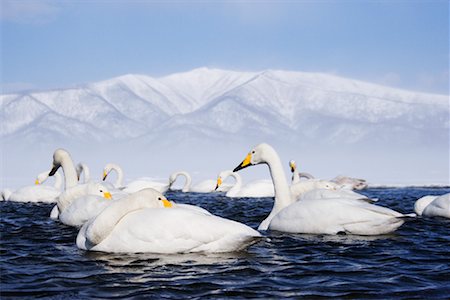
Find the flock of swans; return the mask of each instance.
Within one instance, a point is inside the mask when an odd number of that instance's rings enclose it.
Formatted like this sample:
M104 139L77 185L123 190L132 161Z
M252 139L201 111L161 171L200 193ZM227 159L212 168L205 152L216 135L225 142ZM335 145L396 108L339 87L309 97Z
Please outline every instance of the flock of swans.
M103 182L91 181L88 167L82 163L75 166L69 153L63 149L57 149L53 155L52 170L38 174L35 185L25 187L13 192L5 190L0 196L5 200L23 202L52 202L56 203L49 216L67 225L80 228L76 240L77 247L85 250L115 252L185 253L192 252L227 252L245 249L262 238L260 231L273 230L291 233L377 235L390 233L398 229L407 219L414 218L416 214L404 214L375 204L376 201L354 191L368 186L364 180L340 176L331 181L313 179L308 173L297 173L295 161L289 163L292 174L291 184L287 179L277 152L270 145L262 143L253 148L235 169L221 172L215 180L208 180L194 186L188 172L174 172L167 182L157 182L148 178L141 178L127 184L123 182L124 177L122 169L117 164L107 164L103 171ZM185 177L185 184L181 192L211 193L217 191L225 192L227 197L274 197L274 204L272 210L259 226L257 231L244 224L217 216L198 206L176 203L166 198L163 194L171 189L179 177ZM439 196L425 196L415 202L415 211L418 215L450 218L450 194ZM238 171L257 164L267 164L272 180L258 180L244 185ZM54 186L41 185L50 175L55 177ZM111 172L117 172L117 179L113 184L106 181ZM224 183L228 177L235 177L234 185ZM65 187L61 192L63 178ZM58 169L62 169L63 177ZM80 181L82 175L85 181Z

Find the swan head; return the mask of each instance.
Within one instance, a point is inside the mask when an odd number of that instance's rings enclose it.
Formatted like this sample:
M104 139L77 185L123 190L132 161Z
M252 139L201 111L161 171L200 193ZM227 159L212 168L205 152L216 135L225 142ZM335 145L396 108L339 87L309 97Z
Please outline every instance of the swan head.
M43 172L39 174L38 175L35 181L35 185L37 185L41 184L47 180L49 176L49 172L48 171L44 171L46 172Z
M217 179L215 190L216 190L222 185L223 181L229 177L229 176L234 172L230 170L226 170L221 172L220 172Z
M154 189L150 188L146 188L139 191L130 195L127 201L138 201L143 207L154 208L171 208L173 207L173 203L166 198L163 194Z
M53 176L59 168L60 167L61 167L62 162L68 159L72 160L71 159L70 154L65 150L61 148L60 148L56 150L55 151L53 155L53 162L51 171L49 172L49 176Z
M294 160L290 160L289 162L289 166L291 170L292 173L294 173L296 169L296 162Z
M92 183L87 185L87 194L91 195L95 195L109 200L112 199L112 196L108 189L102 184L98 183Z
M107 177L110 173L112 170L116 169L116 170L120 168L121 169L117 164L109 163L107 164L106 164L103 170L102 180L105 181Z
M249 152L245 158L233 171L234 172L238 171L251 165L255 165L263 163L267 163L268 159L275 154L276 156L276 153L274 149L269 145L265 143L263 143L256 146Z

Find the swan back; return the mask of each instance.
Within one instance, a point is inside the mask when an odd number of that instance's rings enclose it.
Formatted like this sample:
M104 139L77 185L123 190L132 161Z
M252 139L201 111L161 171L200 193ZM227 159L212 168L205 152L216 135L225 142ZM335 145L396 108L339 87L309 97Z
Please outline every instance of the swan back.
M416 201L414 205L414 210L417 215L422 215L423 212L427 206L437 198L437 196L424 196Z
M162 194L155 190L150 188L148 189L144 189L112 203L106 207L103 211L91 220L87 226L86 237L89 242L94 245L98 244L104 240L110 233L121 219L126 215L132 212L146 208L156 208L171 207L168 201Z

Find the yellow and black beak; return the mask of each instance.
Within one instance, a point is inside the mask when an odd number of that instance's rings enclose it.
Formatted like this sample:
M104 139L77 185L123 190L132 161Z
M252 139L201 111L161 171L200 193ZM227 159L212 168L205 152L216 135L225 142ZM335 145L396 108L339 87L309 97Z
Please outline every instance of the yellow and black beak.
M59 169L60 165L54 165L53 163L53 166L50 172L49 171L49 176L53 176L57 171Z
M103 179L101 180L105 181L108 175L109 174L105 171L103 171Z
M103 193L104 197L104 198L108 199L112 199L112 196L110 192L105 192Z
M295 162L291 162L289 163L291 170L291 172L294 173L296 169L296 166Z
M216 190L221 186L222 182L222 181L221 177L218 177L215 189L213 190Z
M233 171L234 172L238 171L249 166L250 164L251 166L251 153L248 153L248 154L242 162L242 163L237 166Z

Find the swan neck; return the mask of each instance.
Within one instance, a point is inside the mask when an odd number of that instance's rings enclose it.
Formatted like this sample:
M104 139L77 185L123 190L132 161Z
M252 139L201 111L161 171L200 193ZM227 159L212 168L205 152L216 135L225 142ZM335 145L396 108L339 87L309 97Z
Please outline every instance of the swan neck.
M274 203L272 210L268 217L262 222L259 228L261 230L266 230L268 227L273 217L280 211L287 206L291 204L291 197L289 188L285 174L282 167L281 161L277 153L273 151L266 161L269 168L270 173L274 187L275 196Z
M65 157L61 162L61 166L63 170L64 174L65 188L65 190L75 187L78 183L78 179L76 170L72 160L70 157Z
M86 232L86 237L92 244L96 245L103 241L112 231L123 217L131 212L139 210L146 206L140 201L134 201L131 199L127 198L112 203L108 206L98 215L91 221L89 226Z
M241 190L242 186L242 180L241 176L238 173L234 172L230 172L227 177L230 176L234 178L235 179L235 183L233 185L227 193L227 194L225 195L230 197L235 195ZM225 181L225 178L224 179Z
M123 186L123 178L124 176L123 171L121 167L117 165L114 165L112 168L112 170L115 170L117 174L117 177L114 185L115 185L116 188L119 188Z
M54 184L54 188L57 190L61 190L62 184L62 178L59 172L56 172L54 176L55 180Z
M191 176L186 172L180 172L177 174L177 178L179 176L184 176L186 180L185 179L185 183L182 189L183 192L188 192L190 190L192 181Z

